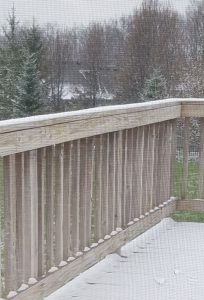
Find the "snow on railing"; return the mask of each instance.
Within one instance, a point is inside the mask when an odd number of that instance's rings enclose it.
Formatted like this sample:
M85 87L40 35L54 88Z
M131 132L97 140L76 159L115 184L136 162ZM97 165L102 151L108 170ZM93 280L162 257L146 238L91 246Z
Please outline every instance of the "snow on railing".
M152 224L151 214L156 214L172 201L170 197L175 195L174 179L176 163L176 128L177 118L194 116L204 117L203 102L199 100L187 100L171 99L147 103L90 109L82 111L27 118L0 122L0 155L3 159L4 209L4 248L2 252L3 271L2 276L2 296L19 299L41 299L67 281L124 243L127 237L127 232L134 232L135 224L146 219ZM188 121L184 131L183 154L182 197L187 195L188 154L189 140ZM201 183L203 179L203 125L201 125L201 141L198 161L202 162L199 172L198 189L200 196L203 192ZM61 275L54 277L56 271Z

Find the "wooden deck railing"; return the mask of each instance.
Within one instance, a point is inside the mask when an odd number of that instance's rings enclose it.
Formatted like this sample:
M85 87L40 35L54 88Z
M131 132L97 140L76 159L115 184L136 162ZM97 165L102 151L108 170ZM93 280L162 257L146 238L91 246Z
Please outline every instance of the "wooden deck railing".
M189 117L200 117L197 127L199 132L199 162L197 185L198 197L203 199L204 163L204 100L189 100L171 99L167 100L131 105L108 107L52 115L5 121L0 122L0 155L3 161L0 168L3 173L0 188L3 200L1 207L3 249L1 253L1 296L18 299L35 300L41 299L101 259L121 246L128 240L133 238L172 212L175 208L174 196L179 193L184 200L188 198L188 182L190 135L189 130ZM181 126L182 172L181 177L176 170L177 119L185 119Z

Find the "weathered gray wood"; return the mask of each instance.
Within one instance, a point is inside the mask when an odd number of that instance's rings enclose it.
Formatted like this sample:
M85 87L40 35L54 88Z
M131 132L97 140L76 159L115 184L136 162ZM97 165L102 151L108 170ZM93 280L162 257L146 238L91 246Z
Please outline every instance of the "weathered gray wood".
M184 122L184 126L183 143L183 170L182 174L181 193L181 198L183 199L187 199L188 189L188 174L189 168L188 170L189 164L189 146L190 128L190 120L189 118L185 118Z
M31 218L30 222L31 224L31 233L30 231L31 237L31 267L31 278L37 278L38 276L38 195L37 164L37 150L33 150L29 152L30 166L29 165L30 171L30 194L25 195L28 202L28 197L30 198L30 202Z
M143 183L142 187L143 191L142 193L143 197L142 199L143 203L143 207L142 214L146 214L144 213L148 212L148 197L147 193L148 185L148 161L149 143L149 126L145 126L144 129L144 140L143 157L143 167L142 174L143 180L142 178Z
M59 288L82 272L89 268L96 263L105 257L106 255L114 252L128 241L133 239L162 220L163 218L168 216L175 211L176 206L176 202L173 201L161 209L148 216L131 226L119 233L115 236L105 242L77 259L66 266L62 268L58 271L43 279L38 283L27 291L23 292L16 297L16 300L41 300Z
M195 199L193 200L178 200L176 203L176 210L179 211L185 211L200 212L204 212L204 199Z
M171 152L171 171L170 186L170 190L171 196L174 196L175 194L175 187L176 163L176 158L177 140L177 120L172 120L172 135Z
M104 135L103 140L102 162L101 170L101 174L102 178L101 177L102 183L101 208L102 228L102 233L103 237L108 234L110 233L109 230L110 225L111 221L109 219L109 205L110 185L109 187L110 181L109 183L110 175L110 170L109 172L110 166L110 146L111 148L110 141L110 137L108 133Z
M15 155L11 155L4 158L4 219L5 241L4 239L5 245L5 291L8 292L12 290L17 290L17 279L16 256L16 172L15 159Z
M55 265L59 265L60 263L63 259L63 216L64 202L63 204L64 197L63 193L64 193L63 189L64 187L63 183L64 169L64 144L58 144L60 145L56 145L55 150Z
M17 258L17 276L18 286L26 280L25 271L26 266L25 265L25 252L27 251L25 245L25 230L26 226L25 217L26 212L25 209L25 197L24 190L25 192L24 181L24 153L18 153L20 154L16 154L16 175L17 173L16 180L16 228L17 240L16 238L17 246L16 252Z
M103 193L102 178L103 154L104 146L103 148L104 142L104 140L105 136L101 135L95 137L95 172L94 191L94 195L95 199L94 204L94 217L95 231L94 236L96 241L98 241L101 237L102 239L102 212L101 214L102 206L102 191Z
M204 196L204 118L201 118L200 121L200 137L199 154L199 171L198 178L197 195L198 199L202 199Z
M116 150L116 174L117 172L116 181L116 221L115 219L116 225L119 228L123 227L122 226L122 163L123 153L122 155L123 147L123 131L119 131L118 133L117 131Z
M53 265L54 267L54 206L55 184L55 148L53 147L47 147L46 150L46 254L47 272Z
M128 130L124 130L123 139L123 168L122 185L122 226L124 229L127 225L128 223L126 210L127 211L126 207L127 205L127 197L126 199L127 191L127 181L128 163Z
M165 107L152 109L134 112L124 113L124 111L120 114L114 114L99 118L92 116L92 118L88 118L75 121L48 126L21 130L22 131L16 131L5 133L0 133L0 156L2 156L25 151L44 147L61 143L105 133L112 132L144 125L167 120L180 117L180 105ZM24 127L26 128L26 122Z
M75 253L79 251L80 247L79 233L80 221L80 140L78 140L73 142L72 157L72 187L71 192L72 190L71 203L71 221L72 219L71 229L72 249L72 253Z
M133 219L137 217L138 218L140 213L139 208L140 210L139 203L138 187L139 183L139 173L138 175L139 169L139 159L140 159L138 154L139 152L139 142L140 144L139 137L139 130L138 128L134 128L133 131L133 157L132 182L132 209L133 213L132 218Z
M86 162L87 160L86 167L86 208L85 206L86 212L85 211L86 216L86 220L85 218L86 225L85 223L86 231L86 236L85 245L90 245L91 241L91 225L92 211L93 183L94 170L93 169L94 165L93 160L94 162L94 153L95 155L94 148L94 143L95 139L93 138L88 138L86 141Z
M108 196L108 214L109 232L106 233L111 233L116 228L115 224L116 206L116 134L115 132L109 134L109 178L108 187L109 191Z
M42 148L38 150L38 277L39 277L46 273L46 269L45 244L46 224L45 215L46 193L46 148Z
M138 168L138 179L139 177L138 186L138 192L137 192L139 204L139 211L141 216L144 211L144 207L143 194L143 176L144 158L144 127L139 127L138 130L138 147L137 145L138 153L138 157L139 161Z
M108 116L133 113L140 113L146 111L148 116L149 110L178 106L179 110L182 102L186 105L193 104L203 104L202 99L196 100L192 98L190 102L185 99L165 99L167 100L162 100L143 103L131 104L127 105L109 106L95 108L83 110L69 112L43 115L36 118L36 116L17 119L13 120L9 120L1 121L0 126L0 132L3 133L8 133L8 132L24 130L28 129L48 126L70 122L74 122L80 120L92 119L97 118L103 118Z
M64 172L63 173L63 259L66 260L70 255L71 257L71 189L72 185L71 184L72 180L71 167L72 147L71 143L69 142L64 144L64 163L63 168Z

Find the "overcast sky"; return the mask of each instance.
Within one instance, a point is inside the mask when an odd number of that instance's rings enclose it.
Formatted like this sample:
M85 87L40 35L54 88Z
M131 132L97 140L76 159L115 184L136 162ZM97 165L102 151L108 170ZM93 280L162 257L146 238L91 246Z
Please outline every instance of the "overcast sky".
M115 17L119 17L133 12L134 8L142 2L142 0L0 0L0 25L4 25L9 12L14 2L16 10L16 14L18 18L22 23L32 22L33 16L39 24L53 23L60 25L68 25L68 26L84 24L85 25L91 21L109 19ZM171 0L172 5L182 13L191 0Z

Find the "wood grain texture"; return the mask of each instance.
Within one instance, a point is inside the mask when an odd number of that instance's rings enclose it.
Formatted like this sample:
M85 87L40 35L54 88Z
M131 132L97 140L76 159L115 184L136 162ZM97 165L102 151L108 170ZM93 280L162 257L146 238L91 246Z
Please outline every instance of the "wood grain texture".
M54 206L55 184L55 150L54 146L52 147L47 147L46 150L46 258L47 272L54 264Z
M197 193L197 197L198 199L202 199L204 196L204 118L201 118L200 121L200 137L199 154L199 164L198 162L199 170L198 178Z
M45 249L46 227L45 213L46 195L46 148L41 148L40 150L39 148L37 155L38 155L37 160L38 158L38 277L42 276L46 271L46 262Z
M5 236L4 234L5 250L5 291L7 292L17 289L17 277L16 254L16 174L15 155L11 155L13 156L8 156L4 158L4 210L5 217L4 224Z
M16 172L19 176L16 176L16 220L17 242L17 250L16 248L17 254L17 276L18 286L20 286L20 284L26 280L25 273L25 254L26 250L25 245L25 230L26 226L25 219L26 212L25 207L25 197L24 190L25 192L24 181L24 153L18 153L20 154L16 154Z
M181 198L183 199L187 199L188 187L188 182L189 164L189 149L190 125L190 120L189 118L185 118L184 123L183 142L183 170L182 174L181 191Z
M71 249L73 254L79 251L80 247L79 233L80 227L80 150L81 152L80 145L80 140L76 140L78 141L73 141L72 148L72 156L71 160L72 166L72 179L71 200Z
M168 107L156 108L149 110L125 113L115 114L108 116L104 116L100 118L96 118L83 119L60 124L56 124L48 126L27 129L5 133L0 132L0 156L5 156L11 154L25 151L44 147L65 142L110 132L118 131L123 129L136 127L172 119L180 117L180 106L177 105Z
M63 221L64 213L63 215L64 203L63 204L64 196L64 192L63 188L64 188L63 182L64 172L64 144L63 144L56 145L55 150L55 203L55 254L55 265L59 265L59 264L63 259Z
M102 232L102 209L103 189L102 181L103 175L103 152L107 150L105 149L104 148L104 140L105 136L101 135L95 137L95 170L94 189L94 237L96 241L103 237Z
M176 210L179 211L185 211L200 212L204 212L204 199L195 199L193 200L178 200L176 204Z
M72 177L71 170L71 164L72 146L70 142L68 142L64 144L64 154L63 171L64 169L63 176L63 259L66 260L70 255L71 257L71 181L72 183L71 178Z

